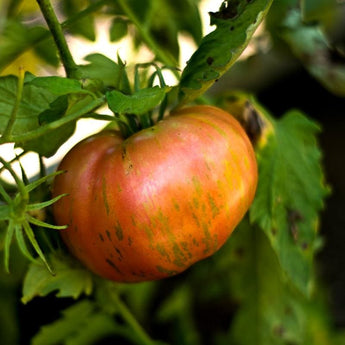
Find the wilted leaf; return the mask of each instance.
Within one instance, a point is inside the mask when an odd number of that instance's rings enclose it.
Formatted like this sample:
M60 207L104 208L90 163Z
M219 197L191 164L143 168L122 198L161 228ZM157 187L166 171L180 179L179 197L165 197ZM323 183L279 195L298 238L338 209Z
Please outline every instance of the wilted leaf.
M203 38L197 50L192 56L182 74L180 84L182 103L189 103L203 93L234 64L237 59L246 47L255 31L264 18L270 7L272 0L254 0L252 1L243 0L239 1L228 1L224 2L219 12L211 14L211 25L216 25L216 29L212 32Z

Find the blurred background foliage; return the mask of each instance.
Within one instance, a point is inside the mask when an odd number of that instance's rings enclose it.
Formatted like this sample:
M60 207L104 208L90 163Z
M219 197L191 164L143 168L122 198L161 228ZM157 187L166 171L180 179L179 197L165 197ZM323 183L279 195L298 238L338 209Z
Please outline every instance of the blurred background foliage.
M216 345L303 345L345 345L345 215L345 187L343 173L345 167L344 142L345 120L345 2L338 0L274 0L268 15L240 59L203 97L213 103L226 104L230 94L237 89L252 95L278 120L292 108L298 108L323 129L318 135L326 179L332 190L319 220L320 234L316 256L316 266L311 266L314 284L312 293L307 296L289 281L266 234L257 227L249 224L249 217L244 220L224 247L214 256L197 264L182 275L162 281L131 285L121 284L110 287L79 267L72 268L65 258L57 257L53 259L65 275L64 282L52 282L47 274L31 264L28 272L28 263L19 255L16 247L12 247L10 276L5 273L2 264L0 274L0 332L3 344L75 344L142 344L124 325L122 305L118 300L119 295L137 320L153 338L170 344L187 345L209 344ZM201 0L167 1L161 0L123 1L61 0L54 3L69 39L81 39L92 42L97 40L97 22L107 22L109 41L123 44L128 37L132 42L133 55L123 59L135 62L148 46L157 60L167 65L183 68L181 41L190 40L195 48L199 45L204 34L203 29L204 13L200 12ZM62 74L56 49L34 0L3 0L0 4L0 75L17 74L20 66L37 75ZM40 281L40 287L33 290L30 280ZM156 44L163 48L164 54L158 53L153 49ZM113 304L103 297L114 294ZM285 152L293 152L294 148L289 146ZM205 9L210 1L204 1ZM61 298L55 297L57 290Z

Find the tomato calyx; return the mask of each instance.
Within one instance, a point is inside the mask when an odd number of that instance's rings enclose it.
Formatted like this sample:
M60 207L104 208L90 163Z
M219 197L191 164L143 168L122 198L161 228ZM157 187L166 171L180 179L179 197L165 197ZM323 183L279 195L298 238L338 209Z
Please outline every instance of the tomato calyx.
M31 202L31 198L32 192L50 179L61 173L61 170L52 174L44 176L34 181L29 183L23 171L23 179L20 179L9 163L0 157L0 162L3 166L11 175L17 184L17 189L13 191L13 195L8 193L0 183L0 196L3 202L0 202L0 220L7 222L6 232L4 238L4 260L5 270L9 273L9 267L10 247L14 238L15 238L21 251L29 260L34 261L35 258L27 244L28 241L35 253L39 256L46 266L49 272L53 274L53 270L49 264L37 240L32 226L57 230L65 229L66 226L53 225L45 222L43 219L44 209L65 196L65 194L60 195L49 200L41 202Z
M117 125L124 139L143 129L151 127L156 123L163 119L165 113L168 106L168 95L173 88L166 85L162 71L165 67L160 67L154 63L149 63L145 64L136 64L134 74L134 85L133 90L127 89L128 90L114 89L106 93L106 98L109 108L114 114L114 121ZM141 68L152 73L146 76L147 73L140 73ZM156 85L156 79L158 79L158 85Z

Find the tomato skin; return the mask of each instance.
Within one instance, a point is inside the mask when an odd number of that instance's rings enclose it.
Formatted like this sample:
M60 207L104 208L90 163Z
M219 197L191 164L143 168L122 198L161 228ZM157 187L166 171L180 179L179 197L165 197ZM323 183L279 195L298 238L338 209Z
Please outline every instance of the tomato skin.
M124 140L118 132L104 131L79 143L64 157L58 169L67 171L56 177L53 186L53 196L69 193L52 206L57 224L69 226L60 233L64 241L72 253L93 272L107 279L125 282L134 282L160 279L182 272L194 263L211 255L222 246L247 211L254 198L257 182L257 164L252 146L244 130L232 116L221 109L210 106L194 106L180 110L150 128L141 131Z

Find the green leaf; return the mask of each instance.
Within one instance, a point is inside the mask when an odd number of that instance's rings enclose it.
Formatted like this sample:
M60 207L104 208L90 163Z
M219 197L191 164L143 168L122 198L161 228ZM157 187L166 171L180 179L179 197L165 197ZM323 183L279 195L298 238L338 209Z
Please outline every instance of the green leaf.
M101 54L92 54L85 57L84 59L90 63L86 65L78 66L81 72L81 76L86 79L91 79L98 80L102 82L106 88L115 88L122 91L126 93L130 93L130 88L129 83L124 64L118 56L118 63Z
M240 345L254 344L259 345L281 345L289 343L299 345L305 344L303 340L303 329L300 325L298 300L294 299L284 281L281 269L276 256L267 238L262 231L254 227L250 227L246 219L238 228L229 242L228 250L231 254L228 269L235 274L229 283L232 291L232 297L240 302L240 307L232 323L228 336L231 340L227 339L228 342ZM248 325L252 325L249 332Z
M5 22L4 30L0 31L0 71L2 70L9 64L19 56L26 51L32 48L36 43L40 41L42 37L47 32L43 28L37 27L29 28L25 26L20 22L13 19L8 19Z
M255 0L251 1L243 0L237 1L225 1L221 7L219 12L211 14L211 25L216 25L216 29L212 32L203 38L198 48L189 61L182 74L179 87L181 92L182 103L189 103L201 95L232 66L248 44L255 31L264 18L270 7L272 0Z
M88 93L88 91L83 89L81 84L78 80L61 77L55 76L50 76L46 77L36 77L31 80L30 84L40 88L46 89L53 94L60 96L75 93Z
M312 76L314 76L323 86L336 95L343 97L345 96L345 59L344 55L339 53L331 43L322 30L320 26L314 23L310 24L305 24L302 20L300 11L295 10L289 12L283 23L283 28L281 28L281 36L290 47L295 56L300 60Z
M121 114L128 114L141 115L153 109L162 102L166 94L170 87L161 88L157 86L151 88L140 89L140 90L131 95L126 95L116 90L107 93L106 97L110 108L114 113Z
M93 301L84 300L75 304L63 311L62 318L48 325L43 326L37 335L32 340L32 345L58 345L62 344L71 345L92 345L103 338L120 332L121 327L117 325L111 316L99 310Z
M333 344L336 335L327 316L329 312L325 298L319 291L315 291L311 297L307 297L301 294L286 280L275 252L272 247L270 241L263 231L254 226L250 226L249 222L246 217L232 235L225 247L215 255L216 263L215 267L218 271L218 285L224 284L228 292L228 297L223 297L224 305L229 297L236 305L236 310L228 332L218 338L217 345L225 345L229 344L244 345L252 344L259 345L284 345L288 344L301 345L309 344L318 345Z
M96 38L94 16L92 13L90 15L80 18L69 25L69 31L76 35L79 35L91 41L95 41ZM75 15L84 9L90 4L90 0L62 0L61 3L61 8L64 12L67 17L71 17Z
M128 29L128 22L122 18L120 17L113 19L110 29L110 40L111 42L115 42L120 40L127 35Z
M177 0L171 1L159 0L157 1L151 1L150 11L147 14L145 22L149 31L161 48L175 58L176 62L178 60L180 53L180 49L178 39L179 33L188 33L198 45L200 43L202 36L202 28L198 4L198 1L188 0Z
M259 225L266 233L279 259L280 264L292 282L305 294L309 294L312 285L313 259L319 243L317 232L319 214L324 204L324 199L328 192L324 182L324 178L321 166L321 153L317 144L316 135L320 130L319 126L297 111L290 111L282 119L275 121L271 120L274 129L268 136L266 144L257 149L257 156L259 168L259 181L256 196L250 210L251 220Z
M43 88L38 88L32 85L25 83L23 87L23 91L22 98L17 111L16 118L11 135L22 134L38 127L38 117L40 113L49 108L50 103L55 100L56 96ZM6 76L4 77L0 77L0 134L4 134L3 133L10 118L16 99L18 80L16 76ZM25 80L33 78L27 74Z
M42 156L49 157L55 154L61 145L74 133L75 129L75 120L49 132L35 139L30 140L22 142L18 142L17 145L22 147L25 151L33 151L38 153ZM62 95L56 99L50 104L50 108L43 111L38 117L38 121L40 126L44 125L48 123L52 123L57 120L64 116L68 108L68 99L66 95Z
M58 297L68 297L77 298L84 293L88 296L92 291L93 286L91 273L82 267L73 260L67 256L64 256L60 253L56 253L49 257L51 264L54 269L54 275L52 275L40 261L36 261L31 264L24 280L22 302L27 303L35 297L38 296L45 296L54 291Z
M44 62L45 62L54 67L59 67L60 61L56 45L50 33L50 31L42 27L43 28L40 28L42 31L41 35L35 44L33 48L38 57L44 60Z
M137 29L134 33L134 38L136 47L140 47L143 43L147 43L147 37L157 45L163 51L170 63L176 67L180 51L178 39L180 33L186 34L191 36L198 45L202 36L202 24L199 11L199 0L176 0L172 1L158 0L153 1L149 0L127 0L126 4L132 13L129 19L132 19ZM126 15L126 13L116 10L118 14Z

